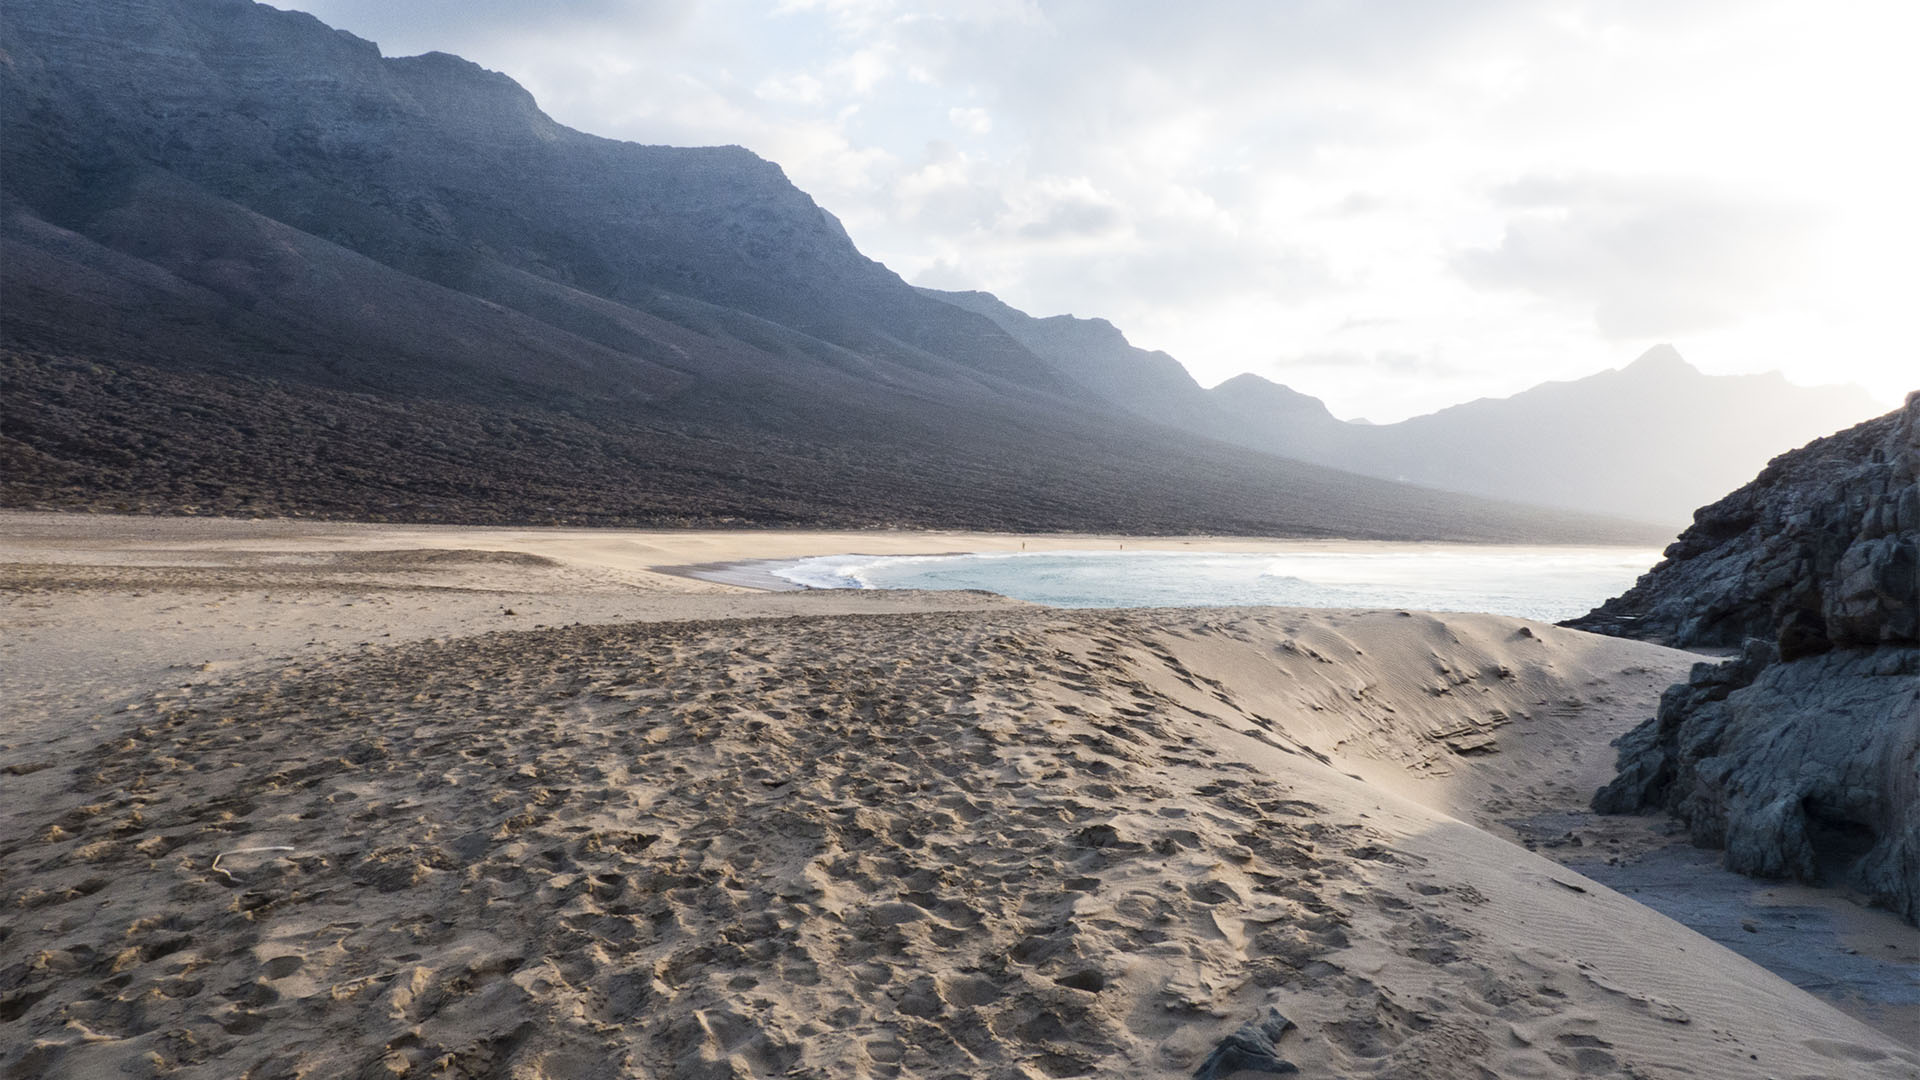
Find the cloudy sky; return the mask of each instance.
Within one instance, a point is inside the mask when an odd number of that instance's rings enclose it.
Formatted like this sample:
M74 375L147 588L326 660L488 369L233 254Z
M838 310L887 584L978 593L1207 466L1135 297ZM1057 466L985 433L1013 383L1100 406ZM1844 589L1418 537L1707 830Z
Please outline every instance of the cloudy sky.
M1798 383L1859 382L1891 405L1920 383L1920 350L1909 313L1920 293L1920 159L1912 135L1920 7L1892 0L1058 0L580 0L562 5L499 0L306 0L286 3L379 43L388 55L453 51L522 81L555 119L589 132L655 144L741 144L772 160L843 222L862 249L916 284L989 290L1029 313L1108 317L1141 346L1168 350L1207 385L1249 370L1326 399L1338 415L1383 421L1625 364L1652 343L1670 342L1709 373L1781 371Z

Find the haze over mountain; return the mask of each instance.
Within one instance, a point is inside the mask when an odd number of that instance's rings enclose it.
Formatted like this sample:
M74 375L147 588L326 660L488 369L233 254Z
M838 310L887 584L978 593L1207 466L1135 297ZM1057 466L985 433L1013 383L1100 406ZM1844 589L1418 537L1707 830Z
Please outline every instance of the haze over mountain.
M513 81L446 54L383 59L376 46L305 16L244 2L22 0L4 10L5 186L5 502L14 505L235 512L294 512L424 520L894 524L1326 535L1587 540L1648 536L1622 523L1467 500L1283 460L1145 423L1092 400L988 320L921 294L856 250L838 223L767 162L737 148L679 149L612 142L554 124Z
M1549 382L1509 398L1477 400L1393 424L1338 421L1320 400L1249 373L1204 390L1172 356L1135 348L1107 320L1029 316L985 294L927 291L931 295L985 315L1056 369L1109 403L1154 420L1284 456L1427 486L1677 524L1747 479L1771 458L1879 412L1870 394L1855 386L1798 387L1778 375L1708 376L1690 367L1671 346L1654 347L1625 368L1567 382Z

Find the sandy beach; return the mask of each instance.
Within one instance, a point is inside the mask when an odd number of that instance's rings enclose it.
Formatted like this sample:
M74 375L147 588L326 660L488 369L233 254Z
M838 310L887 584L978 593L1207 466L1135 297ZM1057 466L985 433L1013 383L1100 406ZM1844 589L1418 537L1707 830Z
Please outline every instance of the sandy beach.
M1057 611L979 593L764 591L669 570L809 555L1150 546L1262 551L1262 541L876 532L625 532L372 526L0 513L0 1028L7 1076L1189 1077L1235 1032L1276 1010L1291 1022L1273 1048L1308 1077L1910 1078L1920 1074L1911 1009L1817 997L1598 880L1668 843L1656 820L1581 817L1588 794L1612 775L1610 739L1642 720L1697 655L1492 615L1278 609ZM1911 928L1861 912L1845 948L1920 964ZM1845 901L1792 893L1810 911Z

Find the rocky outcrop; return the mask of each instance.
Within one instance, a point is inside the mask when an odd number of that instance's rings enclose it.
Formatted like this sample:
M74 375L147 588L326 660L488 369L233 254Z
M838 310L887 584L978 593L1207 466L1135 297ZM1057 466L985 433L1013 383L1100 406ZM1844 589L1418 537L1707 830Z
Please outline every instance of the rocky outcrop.
M1694 514L1694 523L1665 550L1664 559L1627 592L1565 625L1590 631L1655 641L1683 648L1738 648L1751 637L1775 640L1787 660L1831 649L1917 641L1916 567L1920 565L1920 442L1920 404L1910 395L1905 407L1775 458L1752 482Z
M1663 807L1686 823L1696 844L1725 848L1729 867L1758 876L1790 878L1857 889L1912 921L1920 920L1920 573L1920 392L1901 410L1778 458L1752 483L1706 509L1634 589L1568 625L1684 646L1743 646L1736 660L1696 665L1688 681L1665 692L1656 717L1619 740L1619 774L1592 802L1604 814Z

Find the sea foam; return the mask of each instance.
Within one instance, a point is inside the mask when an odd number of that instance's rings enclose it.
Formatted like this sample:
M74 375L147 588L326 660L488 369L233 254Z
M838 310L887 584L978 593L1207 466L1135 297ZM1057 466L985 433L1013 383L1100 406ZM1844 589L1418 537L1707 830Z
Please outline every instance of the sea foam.
M1261 605L1332 608L1403 608L1489 612L1553 621L1578 615L1627 587L1659 556L1647 549L1392 544L1315 542L1297 552L1063 551L894 556L848 554L803 559L771 570L777 577L809 588L912 589L982 589L1033 602L1063 607L1169 607Z

